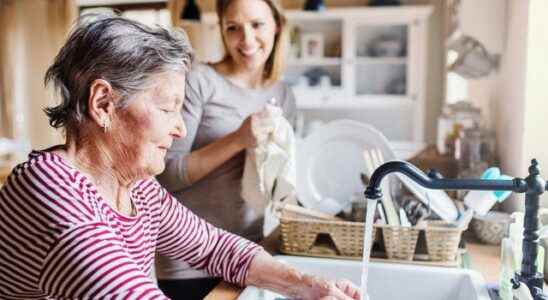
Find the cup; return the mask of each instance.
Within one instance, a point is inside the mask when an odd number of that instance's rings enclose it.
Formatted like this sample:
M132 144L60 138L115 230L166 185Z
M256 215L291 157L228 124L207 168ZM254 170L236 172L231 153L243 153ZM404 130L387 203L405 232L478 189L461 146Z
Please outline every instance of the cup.
M299 76L295 85L296 88L308 88L310 86L309 81L309 79L305 76Z
M326 75L324 75L320 77L320 88L327 90L329 90L331 87L332 86L330 77Z

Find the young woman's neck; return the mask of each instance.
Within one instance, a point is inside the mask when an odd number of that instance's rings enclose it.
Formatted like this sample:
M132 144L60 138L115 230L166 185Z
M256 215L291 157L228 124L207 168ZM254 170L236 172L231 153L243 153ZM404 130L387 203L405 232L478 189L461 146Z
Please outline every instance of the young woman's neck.
M264 78L264 66L256 69L249 69L238 65L229 57L217 65L217 69L224 75L232 82L241 87L252 89L257 89L264 88L266 84Z

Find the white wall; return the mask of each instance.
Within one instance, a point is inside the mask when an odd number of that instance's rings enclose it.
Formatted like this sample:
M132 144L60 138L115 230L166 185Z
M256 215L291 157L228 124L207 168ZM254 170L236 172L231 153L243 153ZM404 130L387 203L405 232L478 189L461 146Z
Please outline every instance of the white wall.
M490 52L499 54L503 52L505 47L506 38L507 0L461 0L459 16L460 28L463 33L470 35L479 40Z
M501 61L500 78L497 91L498 102L496 111L497 137L498 143L497 147L500 156L502 169L508 174L515 176L524 176L527 172L523 158L524 113L525 89L526 56L528 24L528 14L529 0L510 0L508 9L509 13L507 26L508 30L506 49ZM523 207L522 201L517 201L517 196L505 202L505 208L510 211Z
M526 176L531 157L536 157L544 168L544 178L548 177L548 138L546 120L548 113L548 104L546 100L546 85L548 77L548 64L546 58L545 51L548 47L548 40L543 31L547 20L548 10L548 3L544 0L509 0L508 33L506 48L502 61L499 82L496 94L498 98L496 115L498 145L503 169L508 173L515 176ZM505 203L505 208L510 211L522 209L524 204L523 195L514 197ZM547 206L548 198L545 194L542 198L543 206Z
M530 0L529 13L527 59L525 95L524 119L523 158L524 162L528 165L531 158L537 158L541 167L541 174L545 180L548 179L548 124L547 120L548 114L548 61L546 56L548 48L548 36L545 30L548 20L548 1L544 0ZM544 194L542 198L543 206L548 206L548 194Z
M507 38L508 22L510 11L508 0L461 0L459 11L459 27L461 32L465 34L473 37L480 41L491 54L496 54L501 55L505 53ZM494 110L497 104L496 88L500 80L500 72L493 72L487 77L475 80L468 80L468 91L461 93L468 96L468 100L481 109L485 121L485 125L489 128L494 128L496 116Z

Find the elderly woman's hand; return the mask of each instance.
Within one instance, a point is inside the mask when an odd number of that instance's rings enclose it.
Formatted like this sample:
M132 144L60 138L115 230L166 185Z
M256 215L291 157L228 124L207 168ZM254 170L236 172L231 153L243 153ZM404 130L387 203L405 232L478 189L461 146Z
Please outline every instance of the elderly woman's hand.
M329 299L346 300L360 300L360 290L348 280L331 281L315 276L304 274L298 270L275 259L266 252L262 251L254 257L250 266L246 280L246 285L253 285L258 287L272 290L291 298L307 300L315 300L320 299L325 300Z
M360 290L352 282L343 279L335 282L312 276L305 275L304 278L305 284L310 288L302 290L302 294L297 297L300 299L320 299L325 300L329 299L346 300L352 300L350 299L360 300Z

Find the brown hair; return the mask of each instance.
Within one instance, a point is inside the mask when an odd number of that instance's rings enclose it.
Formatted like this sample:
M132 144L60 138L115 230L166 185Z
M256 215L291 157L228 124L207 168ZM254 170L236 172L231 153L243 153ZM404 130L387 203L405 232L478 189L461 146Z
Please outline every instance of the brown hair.
M285 61L286 49L288 46L288 36L286 23L286 19L283 13L281 6L277 0L263 0L270 8L279 31L275 35L273 48L271 53L265 64L263 78L267 84L274 83L280 79L285 67ZM222 28L222 23L227 7L235 0L217 0L216 5L216 10L221 28ZM227 56L229 51L226 51L226 45L223 37L223 43L225 47L225 51Z

